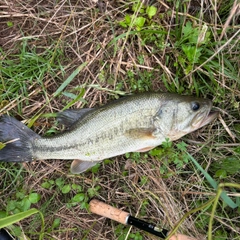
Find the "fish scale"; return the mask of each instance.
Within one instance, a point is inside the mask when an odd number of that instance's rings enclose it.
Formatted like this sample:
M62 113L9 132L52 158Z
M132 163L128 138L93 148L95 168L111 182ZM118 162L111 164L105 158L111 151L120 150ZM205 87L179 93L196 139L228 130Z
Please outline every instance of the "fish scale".
M137 101L134 97L133 102L129 101L127 103L123 102L116 107L113 103L109 106L101 108L90 114L83 119L76 123L76 124L71 131L61 134L58 138L44 138L38 139L34 146L35 150L35 158L45 159L46 155L46 149L49 150L48 157L53 158L60 158L55 155L59 153L51 151L54 147L61 151L61 158L70 159L75 158L77 153L77 157L83 160L96 160L95 155L98 160L110 157L114 154L113 149L116 153L116 156L122 154L123 148L129 148L129 146L134 147L133 144L137 145L136 150L141 147L136 139L129 139L129 137L124 135L125 132L133 128L146 128L150 126L150 114L155 115L159 106L159 102L155 108L151 107L151 112L149 109L145 110L146 106L144 104L139 107L136 103ZM108 136L112 135L112 134L116 128L118 133L114 135L115 142L113 148L112 140ZM150 99L147 103L148 107L154 102ZM124 109L128 109L127 115ZM158 99L154 99L157 104ZM90 152L94 152L96 154L90 154ZM104 153L101 157L96 155L100 155ZM141 112L140 116L139 118L139 112Z

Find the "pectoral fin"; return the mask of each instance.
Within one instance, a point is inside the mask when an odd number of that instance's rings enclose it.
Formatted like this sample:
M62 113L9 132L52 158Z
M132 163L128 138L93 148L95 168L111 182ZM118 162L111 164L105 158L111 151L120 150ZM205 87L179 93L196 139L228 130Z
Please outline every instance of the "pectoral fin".
M71 127L74 123L83 118L90 112L94 110L94 108L85 108L81 109L69 109L62 112L59 112L57 115L57 121L66 126L67 127Z
M156 137L153 134L153 132L156 130L152 128L140 128L138 129L131 129L129 130L125 133L128 137L136 139L153 139Z
M147 152L156 147L146 147L141 149L140 149L135 152Z
M74 174L78 174L82 173L96 165L96 164L100 162L98 161L88 161L74 160L71 164L71 172Z

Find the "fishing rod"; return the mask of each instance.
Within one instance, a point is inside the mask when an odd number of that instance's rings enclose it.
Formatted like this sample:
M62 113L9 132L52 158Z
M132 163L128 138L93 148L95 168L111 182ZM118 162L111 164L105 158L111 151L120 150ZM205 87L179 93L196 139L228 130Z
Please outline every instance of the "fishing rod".
M156 226L152 224L136 218L130 215L130 213L121 210L95 199L92 199L89 204L91 212L96 214L113 220L125 225L131 225L145 231L150 233L163 239L167 239L166 238L168 234L168 230L166 229L160 229L156 227ZM174 234L176 235L170 237L169 240L197 240L197 239L181 234Z

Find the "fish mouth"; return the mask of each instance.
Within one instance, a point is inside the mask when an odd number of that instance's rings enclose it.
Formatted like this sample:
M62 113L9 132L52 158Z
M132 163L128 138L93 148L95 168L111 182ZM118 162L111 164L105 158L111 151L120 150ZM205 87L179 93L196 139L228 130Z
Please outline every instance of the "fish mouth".
M196 123L194 124L194 128L200 128L208 124L214 120L215 119L216 119L219 114L219 112L214 110L209 110L205 116L205 118L204 116L203 119L201 115L197 116L197 120L198 119Z

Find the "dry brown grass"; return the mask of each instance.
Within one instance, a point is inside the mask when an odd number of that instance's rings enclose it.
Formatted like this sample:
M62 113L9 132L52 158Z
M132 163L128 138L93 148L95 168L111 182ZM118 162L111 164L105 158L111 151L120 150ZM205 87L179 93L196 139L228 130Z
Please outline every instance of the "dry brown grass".
M139 37L128 34L128 38L121 38L110 45L109 43L127 30L120 27L116 22L122 20L127 12L128 1L75 1L71 0L54 1L0 0L0 45L5 55L0 55L1 61L19 52L24 40L28 38L27 49L35 49L40 56L47 49L52 53L50 58L45 60L50 63L60 61L63 70L58 70L54 75L48 72L44 75L42 85L37 82L27 85L28 96L19 96L15 99L9 99L8 103L0 110L28 120L40 113L56 112L63 109L69 99L62 95L54 97L55 92L61 84L77 67L86 61L86 66L67 87L68 91L78 94L80 90L72 90L77 86L89 85L93 87L87 87L83 97L88 103L81 102L74 103L74 107L79 108L85 105L89 107L105 103L110 99L116 97L115 93L117 84L122 82L121 91L128 93L133 90L127 81L127 71L132 70L137 80L139 71L147 70L152 73L152 90L165 92L166 88L161 79L164 73L168 82L175 82L175 75L173 63L176 59L169 59L169 65L165 64L168 53L173 49L166 47L161 51L154 52L151 45L142 45ZM205 186L202 176L192 170L186 169L186 174L181 174L172 165L171 172L177 172L168 178L163 178L159 171L162 162L149 156L149 162L135 164L122 157L114 158L112 164L102 164L97 174L88 173L75 176L69 174L70 161L62 161L54 160L23 164L23 168L21 180L17 180L4 189L0 187L1 196L0 205L3 209L7 206L6 199L10 199L18 190L14 188L18 184L23 187L29 192L33 191L41 194L41 200L35 207L43 211L47 230L44 239L116 239L115 233L118 224L87 212L78 206L67 208L66 203L74 192L67 195L59 194L58 189L46 190L40 186L47 179L63 178L68 184L75 183L81 185L84 191L91 187L100 186L98 198L105 202L128 211L133 215L154 223L158 223L170 229L176 224L184 214L195 206L194 202L202 202L214 193ZM215 42L225 39L225 48L231 49L230 36L226 34L228 27L235 28L234 38L239 42L239 18L239 5L236 0L226 22L221 23L221 18L218 14L218 4L211 0L201 1L192 1L187 6L187 12L181 12L171 11L174 6L166 1L158 1L154 2L162 16L157 21L167 33L165 43L172 44L169 31L176 23L177 14L187 19L193 19L196 12L201 11L201 17L211 28L213 32L222 28L222 32ZM212 146L217 137L226 134L229 144L233 143L231 123L239 121L239 109L229 110L235 116L227 122L230 126L229 133L218 121L214 131L213 126L209 126L187 137L188 142L198 143L208 141L210 152L206 157L197 144L189 147L189 152L194 153L200 151L198 156L207 167L216 156ZM178 231L202 239L206 239L206 233L194 226L199 214L193 214L182 223ZM39 229L39 219L32 217L22 221L18 224L31 239L39 238L33 232ZM223 73L217 77L218 85L227 89L237 98L236 103L240 98L240 93L238 88L233 89L229 82L226 82L226 77ZM34 126L37 133L42 134L52 125L52 120L38 119ZM1 169L1 185L9 181L9 172ZM55 218L61 218L61 224L57 230L51 230L51 226ZM148 176L147 184L139 185L142 176ZM142 232L143 239L158 239ZM185 79L189 85L192 81L191 72ZM63 52L60 59L55 58L57 51ZM122 174L124 167L129 173L126 177ZM230 221L226 221L227 228L233 228ZM146 201L148 204L144 212L140 214ZM138 59L139 55L143 56L143 60L140 64ZM220 49L216 49L216 55L222 54ZM3 165L7 168L13 166L7 163ZM6 22L11 22L12 26L8 27ZM233 231L240 233L239 227ZM205 71L201 65L198 69ZM18 107L21 103L21 114ZM16 163L15 168L21 167ZM218 148L225 148L222 144ZM99 76L104 73L104 77Z

